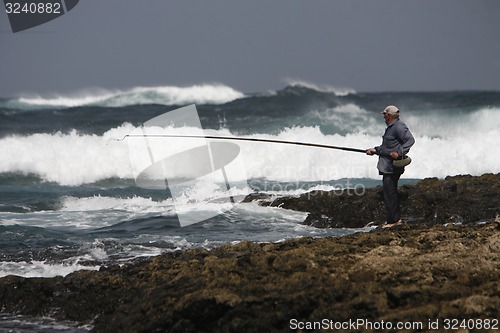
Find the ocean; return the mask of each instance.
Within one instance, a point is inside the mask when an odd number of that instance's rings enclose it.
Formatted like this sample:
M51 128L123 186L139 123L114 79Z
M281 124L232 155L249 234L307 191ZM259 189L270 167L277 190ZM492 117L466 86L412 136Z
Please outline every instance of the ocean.
M182 249L201 247L209 248L224 243L244 240L261 241L278 241L293 237L342 235L356 230L321 230L300 225L306 215L277 208L260 207L255 203L240 203L228 211L214 204L213 210L221 213L203 222L180 228L169 190L142 188L134 180L128 147L123 138L152 118L190 104L195 104L204 134L315 143L364 149L380 144L385 125L379 112L388 104L397 104L401 110L401 118L410 128L417 141L410 153L413 162L406 170L402 182L414 182L422 178L462 174L478 175L489 172L499 173L499 159L494 149L500 145L500 92L360 93L313 86L309 84L293 83L280 90L254 93L243 93L224 85L203 85L188 87L139 87L124 91L87 90L71 96L29 97L0 100L0 276L12 274L29 277L47 277L67 274L78 269L96 269L101 265ZM249 193L262 191L275 195L296 195L312 189L337 189L372 187L380 183L376 165L376 158L353 152L270 143L238 142L244 162ZM199 198L186 208L195 210L208 204Z
M150 119L187 105L196 104L201 125L206 134L305 142L365 149L380 144L385 125L379 112L389 103L399 106L402 119L412 131L417 142L410 152L413 162L407 169L401 182L414 183L422 178L462 174L498 173L500 159L495 149L500 145L500 92L480 92L360 93L298 83L292 83L280 90L245 94L225 85L207 84L188 87L139 87L122 91L95 90L76 93L72 95L36 96L0 99L0 276L49 277L68 274L79 269L97 269L102 265L119 264L142 257L191 248L211 248L221 244L243 241L274 242L297 237L339 236L365 230L339 229L319 229L302 225L306 214L273 207L260 207L257 202L239 203L228 208L225 203L208 203L200 197L184 201L184 209L195 211L201 207L214 211L210 219L180 228L171 193L164 189L150 189L139 186L135 181L125 137ZM312 189L341 190L371 187L381 184L376 167L376 158L353 152L270 143L240 142L239 146L246 172L246 193L265 192L275 196L300 194ZM218 191L207 184L204 192Z
M500 144L500 92L477 91L455 92L404 92L362 93L296 82L279 90L252 93L242 92L221 84L204 84L187 87L138 87L127 90L94 89L67 95L33 96L0 99L0 276L49 277L68 274L79 269L96 270L102 265L122 264L138 258L173 251L195 248L212 248L217 245L242 241L275 242L298 237L340 236L371 229L320 229L301 225L307 214L274 207L260 207L257 202L239 203L228 207L226 202L208 202L204 199L220 189L207 185L203 189L204 197L192 196L182 204L186 211L211 210L211 218L184 227L180 226L170 190L141 187L136 183L128 146L124 138L150 119L187 105L195 104L204 133L208 135L304 142L364 149L380 144L385 125L380 112L389 104L396 104L401 110L401 118L413 133L416 143L409 153L413 160L400 183L414 183L423 178L462 174L499 173L500 158L496 152ZM376 167L377 159L360 153L273 143L237 142L246 172L246 186L239 195L264 191L275 196L300 194L313 189L336 190L354 189L358 191L381 184ZM0 320L0 329L13 319L9 318Z

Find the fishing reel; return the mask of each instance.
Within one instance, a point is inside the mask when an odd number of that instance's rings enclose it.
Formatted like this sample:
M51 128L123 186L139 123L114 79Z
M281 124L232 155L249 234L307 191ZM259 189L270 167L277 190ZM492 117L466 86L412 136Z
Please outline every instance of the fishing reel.
M396 168L403 168L411 163L411 161L412 161L410 157L406 155L403 156L393 161L393 166Z

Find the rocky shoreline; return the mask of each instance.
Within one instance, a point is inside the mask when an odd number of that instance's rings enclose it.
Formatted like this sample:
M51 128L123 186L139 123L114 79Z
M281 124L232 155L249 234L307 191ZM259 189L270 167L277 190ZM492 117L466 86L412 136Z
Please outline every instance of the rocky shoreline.
M415 221L389 229L379 229L337 238L305 238L276 243L259 243L246 242L218 247L210 251L200 249L165 254L120 266L103 267L98 271L78 271L67 276L47 279L10 276L0 279L0 312L39 316L47 316L93 326L94 332L287 332L319 322L339 323L362 320L373 323L420 322L423 329L410 329L406 332L428 331L429 320L440 323L439 331L444 331L444 319L498 319L500 306L500 221L496 215L500 210L500 175L484 175L480 177L463 176L450 177L443 181L430 179L402 188L404 213ZM308 197L312 202L290 198L261 201L265 205L298 205L294 208L309 212L309 220L323 227L337 225L343 221L339 210L328 207L338 200L349 213L348 221L374 221L381 214L379 189L368 190L363 197L330 197L325 193ZM364 326L345 330L359 332L371 331Z
M485 174L476 178L469 175L449 176L442 180L435 178L425 179L414 185L403 185L398 189L402 208L402 216L406 221L442 224L449 223L472 223L494 219L500 214L500 174ZM262 192L251 196L246 200L259 200L261 205L268 206L274 206L309 213L304 224L322 228L361 228L368 224L379 225L385 220L385 215L382 186L364 190L362 195L355 195L353 191L315 191L306 193L297 197L285 197L273 199Z

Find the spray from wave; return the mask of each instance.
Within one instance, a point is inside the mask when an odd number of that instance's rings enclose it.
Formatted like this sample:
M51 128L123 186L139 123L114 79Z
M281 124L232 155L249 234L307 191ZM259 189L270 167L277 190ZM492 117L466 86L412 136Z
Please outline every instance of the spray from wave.
M228 86L220 84L202 84L185 87L170 86L148 87L137 87L127 90L117 90L91 89L70 95L66 96L59 95L50 97L34 96L7 100L0 103L0 107L23 109L61 108L87 106L119 107L133 105L153 104L170 105L180 105L196 103L199 104L223 104L246 96L244 94Z
M13 135L0 139L0 172L36 173L44 180L72 186L94 182L108 178L133 178L126 141L112 141L122 138L137 128L129 124L124 124L101 135L78 134L75 130L67 134L57 133L53 134ZM483 109L446 120L435 117L432 123L425 114L408 114L405 121L412 130L417 143L410 152L413 162L407 169L404 176L408 178L442 177L458 174L469 174L478 175L489 172L498 172L499 158L490 148L500 146L500 137L496 126L500 121L500 109ZM379 178L376 168L376 158L362 154L324 149L315 149L287 145L240 142L240 146L248 179L262 178L280 181L298 181L331 180L345 178ZM359 122L360 117L373 123L373 128L368 131L355 130L344 134L324 134L318 125L286 128L277 135L258 133L251 136L267 139L291 141L302 141L330 145L365 148L380 144L383 125L371 118L376 116L354 107L354 112L346 113L344 109L332 109L322 115L322 122L334 121L338 126L349 126ZM205 135L232 136L229 129L205 130ZM344 112L340 124L337 117L340 111ZM172 133L165 129L165 134Z
M349 94L353 94L357 92L353 89L349 88L333 87L335 86L317 84L302 80L294 79L286 79L285 81L289 87L302 87L306 88L320 92L327 93L331 93L337 96L345 96Z

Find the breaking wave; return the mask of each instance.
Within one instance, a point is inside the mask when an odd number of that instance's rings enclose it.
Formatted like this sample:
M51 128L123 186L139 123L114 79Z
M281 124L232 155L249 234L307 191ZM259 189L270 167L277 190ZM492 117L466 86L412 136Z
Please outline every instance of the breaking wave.
M246 96L244 94L228 86L220 84L202 84L186 87L170 86L148 87L137 87L127 90L117 90L91 89L70 95L58 95L50 97L34 96L6 100L0 103L0 107L31 110L32 109L55 108L61 108L85 106L120 107L132 105L154 104L169 105L179 105L196 103L199 104L223 104Z
M99 135L79 134L76 130L69 133L42 133L22 136L13 135L0 139L0 172L16 172L39 175L43 180L74 186L109 178L133 178L126 141L112 141L122 138L136 128L128 123ZM407 178L444 177L448 175L463 174L478 175L489 172L497 173L500 159L491 149L500 145L500 138L496 125L500 120L500 109L482 109L445 122L438 117L429 123L425 115L408 115L406 122L413 131L417 143L410 152L413 162L404 174ZM328 180L346 178L379 178L376 168L376 158L361 154L329 149L314 149L289 145L240 142L240 146L248 179L262 178L283 181L295 181ZM366 132L352 132L344 134L324 134L317 125L287 128L276 135L261 133L251 137L291 141L302 141L330 145L365 148L379 144L383 126ZM360 118L370 121L370 114L356 109L352 114L352 122L358 122ZM231 136L232 132L227 129L205 131L207 135ZM323 115L323 121L337 119L337 109Z
M286 79L285 81L289 87L302 87L321 92L327 93L331 93L337 96L345 96L349 94L353 94L357 92L354 89L348 88L335 87L330 85L324 85L313 83L307 81L295 79Z

